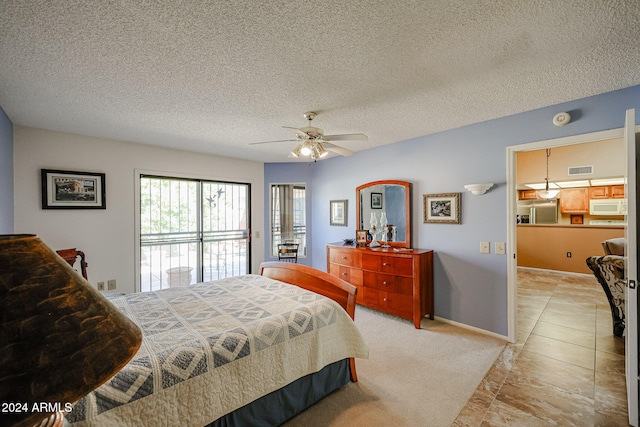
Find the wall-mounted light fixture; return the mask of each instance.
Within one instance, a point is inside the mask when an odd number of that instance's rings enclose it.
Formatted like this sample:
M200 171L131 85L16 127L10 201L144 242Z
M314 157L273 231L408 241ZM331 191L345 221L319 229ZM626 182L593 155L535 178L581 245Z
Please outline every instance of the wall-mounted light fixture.
M474 195L482 195L486 193L494 184L492 183L481 183L479 184L470 184L463 186Z

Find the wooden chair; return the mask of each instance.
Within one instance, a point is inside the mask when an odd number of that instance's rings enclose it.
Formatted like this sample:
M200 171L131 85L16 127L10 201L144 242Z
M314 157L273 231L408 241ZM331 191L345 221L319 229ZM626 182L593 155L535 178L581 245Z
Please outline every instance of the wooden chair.
M85 259L85 255L83 251L80 251L75 248L65 249L56 251L58 255L59 255L73 267L79 256L80 258L80 265L81 273L84 278L88 280L87 273L86 269L88 265Z
M286 242L278 245L278 261L297 263L298 256L298 252L299 244L290 242Z

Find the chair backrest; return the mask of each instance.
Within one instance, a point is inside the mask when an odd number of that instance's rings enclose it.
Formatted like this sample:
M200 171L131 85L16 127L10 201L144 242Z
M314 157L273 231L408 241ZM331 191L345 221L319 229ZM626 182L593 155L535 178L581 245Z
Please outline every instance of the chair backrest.
M59 255L73 267L79 256L80 258L80 267L82 276L86 279L88 279L87 274L87 268L88 264L85 260L85 255L83 251L80 251L75 248L65 249L56 251L58 255Z
M603 241L602 245L605 255L614 255L625 256L625 247L626 239L623 237L619 238L614 238Z
M295 243L286 242L278 245L278 261L293 262L297 263L298 252L299 244Z

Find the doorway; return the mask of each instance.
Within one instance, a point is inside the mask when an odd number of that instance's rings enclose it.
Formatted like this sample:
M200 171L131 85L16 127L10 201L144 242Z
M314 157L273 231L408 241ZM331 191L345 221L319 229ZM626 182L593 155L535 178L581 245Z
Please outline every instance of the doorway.
M507 147L507 184L508 218L516 218L517 214L517 153L535 151L567 146L583 144L619 138L623 136L622 129L604 131L530 143ZM518 264L517 253L517 226L516 221L508 221L507 239L512 256L508 264L508 337L510 342L515 342L517 331L517 268Z
M631 215L627 216L627 237L629 244L629 250L627 255L629 263L627 274L631 280L636 278L635 269L635 243L636 219L635 215L636 191L636 148L637 143L634 138L638 130L635 125L635 116L633 110L627 111L626 124L624 128L574 136L507 147L507 212L508 218L516 218L517 195L516 188L517 177L516 154L522 151L538 150L623 137L625 141L627 157L627 172L625 176L628 180L629 192L628 197L631 208ZM629 420L632 425L637 425L638 414L636 381L637 373L637 366L633 366L637 357L637 338L635 334L637 330L637 306L635 302L635 281L630 280L634 286L629 288L630 296L627 302L627 326L629 333L626 340L627 362L627 384L629 408ZM507 222L507 238L511 256L508 262L507 271L508 291L507 295L508 307L508 337L511 342L516 342L517 334L517 263L517 237L516 220Z

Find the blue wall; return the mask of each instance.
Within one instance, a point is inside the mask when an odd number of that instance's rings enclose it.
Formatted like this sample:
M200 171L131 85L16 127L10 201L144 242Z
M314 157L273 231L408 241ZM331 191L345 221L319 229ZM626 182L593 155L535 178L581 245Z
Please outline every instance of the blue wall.
M0 234L10 234L14 232L14 200L13 147L13 124L0 106Z
M507 336L507 259L505 255L479 254L479 241L507 242L506 147L526 143L624 127L625 109L634 108L640 113L640 85L629 88L476 124L360 152L350 157L339 157L308 164L284 163L265 165L265 185L270 182L307 182L311 201L311 222L313 229L309 232L310 266L326 271L326 243L338 241L355 235L355 188L363 183L384 179L406 180L412 183L412 231L413 247L434 249L435 315ZM422 207L423 194L461 192L461 224L424 224ZM348 227L329 226L329 200L348 199ZM493 181L494 187L481 198L464 190L464 184ZM563 111L571 112L572 122L562 128L552 125L552 116ZM268 219L269 202L265 202L265 214Z

